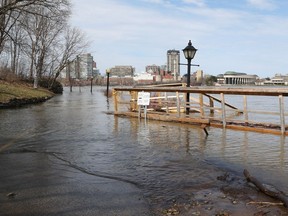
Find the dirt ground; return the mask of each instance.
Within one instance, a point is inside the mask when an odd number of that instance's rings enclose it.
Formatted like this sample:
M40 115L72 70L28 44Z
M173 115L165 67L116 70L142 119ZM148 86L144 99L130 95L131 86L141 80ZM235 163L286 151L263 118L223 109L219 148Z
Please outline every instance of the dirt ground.
M199 188L191 189L194 196L186 203L175 202L172 206L162 211L162 215L176 215L187 216L193 215L210 216L210 215L219 216L281 216L288 215L288 208L284 207L280 201L270 197L258 190L253 184L246 181L245 177L237 176L227 172L222 175L216 177L213 186L209 185L203 185Z

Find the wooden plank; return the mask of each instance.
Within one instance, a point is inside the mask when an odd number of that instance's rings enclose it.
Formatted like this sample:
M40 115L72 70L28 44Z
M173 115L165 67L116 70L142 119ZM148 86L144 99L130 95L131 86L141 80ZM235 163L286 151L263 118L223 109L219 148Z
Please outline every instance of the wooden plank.
M262 133L267 133L272 134L281 135L281 131L279 130L267 128L263 128L255 126L256 127L250 127L238 125L226 125L227 130L228 129L237 130L246 131ZM210 126L218 128L223 128L223 125L219 123L210 123ZM288 135L288 132L285 132L285 135Z
M210 98L212 98L216 101L220 103L222 103L220 99L217 98L207 94L202 94ZM234 109L238 109L238 108L232 105L225 102L225 104L226 106L231 108Z
M180 118L174 115L166 115L166 113L161 114L163 115L156 113L157 114L148 112L147 115L147 119L156 120L166 121L171 122L188 123L193 124L204 124L208 125L209 124L209 120L208 119L192 118L186 118L184 117ZM114 115L132 117L137 117L138 119L138 112L114 112ZM141 117L142 119L142 116Z
M147 114L147 118L152 120L156 120L170 122L174 122L191 124L195 124L200 126L203 125L207 126L209 125L213 127L219 128L223 128L223 125L221 121L213 121L211 122L207 119L186 118L185 117L181 118L179 118L176 116L170 116L165 114L161 115L160 115L156 113L151 114L149 111ZM267 133L279 135L281 134L281 131L279 130L267 127L259 127L257 122L255 125L251 124L248 126L239 125L227 124L226 127L228 129L256 132L263 133ZM121 116L138 118L138 112L114 112L114 115ZM284 135L288 135L288 131L285 131Z

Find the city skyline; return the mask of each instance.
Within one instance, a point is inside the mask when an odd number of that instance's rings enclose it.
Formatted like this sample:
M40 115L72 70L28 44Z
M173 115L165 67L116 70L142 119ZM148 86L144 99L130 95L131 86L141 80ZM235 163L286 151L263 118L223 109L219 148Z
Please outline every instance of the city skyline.
M288 62L285 57L288 46L288 16L285 11L288 7L288 2L272 0L251 0L231 1L219 0L216 5L214 0L181 0L177 1L161 0L143 0L133 1L123 0L119 1L111 0L104 1L96 0L86 0L80 1L72 0L74 5L71 23L84 31L92 42L90 51L93 56L102 75L107 68L117 65L131 65L136 68L137 73L145 71L145 66L154 64L159 65L167 64L166 59L166 52L171 49L180 50L180 63L186 63L182 50L187 44L190 39L194 47L199 49L191 63L200 64L199 68L206 73L215 76L230 71L236 71L259 75L261 77L270 77L277 73L287 74ZM186 66L181 66L181 76L186 73Z

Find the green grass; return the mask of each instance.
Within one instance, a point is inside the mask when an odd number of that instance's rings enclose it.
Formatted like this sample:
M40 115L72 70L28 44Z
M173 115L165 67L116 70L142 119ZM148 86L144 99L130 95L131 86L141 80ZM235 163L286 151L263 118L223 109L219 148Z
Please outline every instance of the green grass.
M42 88L35 89L31 86L25 83L10 83L2 81L0 81L0 103L7 103L12 99L16 99L14 98L21 99L39 98L46 97L50 97L54 94L47 90Z

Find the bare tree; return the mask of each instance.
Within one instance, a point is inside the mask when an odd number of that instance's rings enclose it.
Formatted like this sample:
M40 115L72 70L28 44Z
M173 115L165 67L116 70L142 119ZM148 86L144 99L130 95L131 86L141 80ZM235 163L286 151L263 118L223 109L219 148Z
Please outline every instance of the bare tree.
M62 70L67 67L69 63L74 62L78 55L83 54L89 45L89 41L87 41L87 40L84 33L82 32L77 28L68 26L63 36L63 38L60 42L57 47L58 50L54 53L61 53L61 55L57 57L56 54L54 61L57 62L57 67L56 65L55 72L53 81L51 85L52 87L54 83L59 76Z
M11 30L14 25L21 20L21 15L25 14L25 16L28 14L36 14L38 13L32 8L39 7L46 8L52 12L49 18L59 17L59 13L56 13L61 11L61 16L66 16L71 12L66 10L67 15L64 12L63 8L69 8L70 6L69 0L0 0L0 55L3 50L4 43L7 39L14 40L13 36L9 34Z
M18 70L20 57L22 53L21 46L24 42L26 38L24 30L17 25L15 25L11 28L10 35L12 35L14 39L15 40L10 40L9 43L9 47L11 66L11 70L14 74L18 74L19 71Z
M30 66L29 73L30 77L34 77L34 87L37 88L38 86L38 77L41 77L44 72L45 64L48 55L51 48L63 30L64 26L66 26L70 12L69 4L57 5L60 6L56 8L43 6L39 5L30 5L29 10L22 13L26 15L22 16L20 20L23 30L24 28L29 39L25 45L25 54L29 57L30 61Z
M28 65L29 76L34 78L34 87L37 88L38 84L38 78L44 75L48 76L52 78L51 87L63 70L81 54L84 53L89 44L84 35L80 30L69 26L68 21L71 10L70 0L0 0L0 54L5 50L9 55L10 59L11 68L16 74L20 59L26 58L26 68ZM24 70L22 66L21 71Z

